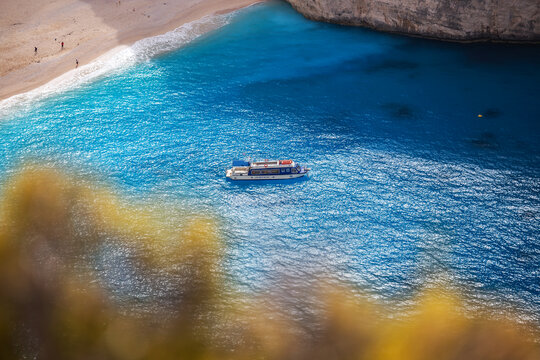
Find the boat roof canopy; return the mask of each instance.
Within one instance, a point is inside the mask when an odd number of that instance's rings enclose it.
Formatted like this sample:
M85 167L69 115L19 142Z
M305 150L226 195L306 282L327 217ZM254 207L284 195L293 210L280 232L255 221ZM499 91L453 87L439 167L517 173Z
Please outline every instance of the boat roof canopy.
M235 167L239 167L250 166L250 163L246 161L242 160L233 160L233 164L231 164Z

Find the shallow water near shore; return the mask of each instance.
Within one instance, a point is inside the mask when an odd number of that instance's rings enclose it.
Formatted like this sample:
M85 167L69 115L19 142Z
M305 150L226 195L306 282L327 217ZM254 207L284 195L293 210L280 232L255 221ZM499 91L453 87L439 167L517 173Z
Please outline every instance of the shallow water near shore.
M124 197L182 204L220 216L227 249L226 272L239 289L247 292L280 291L284 278L307 286L315 274L327 274L367 290L378 300L404 303L429 280L442 274L465 291L470 305L487 304L506 309L516 309L520 318L540 324L540 110L537 99L540 92L540 47L441 43L313 22L304 19L285 4L271 2L238 12L229 24L181 48L36 103L29 108L9 115L0 124L0 175L3 182L22 162L37 161L112 182ZM257 158L291 158L313 168L309 178L292 182L237 183L224 180L232 159L246 156ZM122 269L121 255L113 256L116 265L102 265L103 276L133 296L144 296L130 285L129 267Z

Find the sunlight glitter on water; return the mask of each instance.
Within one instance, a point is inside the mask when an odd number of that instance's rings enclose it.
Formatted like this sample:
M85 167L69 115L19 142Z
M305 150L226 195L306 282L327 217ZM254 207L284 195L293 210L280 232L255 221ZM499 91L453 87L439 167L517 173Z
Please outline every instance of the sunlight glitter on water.
M232 22L174 52L168 42L148 39L154 57L41 101L28 110L10 115L0 128L1 177L9 176L20 163L31 161L67 168L86 176L112 183L119 193L131 199L173 204L214 214L222 218L222 230L228 247L227 270L231 279L244 291L261 291L278 285L281 278L307 279L321 271L369 290L378 298L406 303L417 289L443 272L466 291L472 303L511 304L519 309L521 316L539 322L540 290L537 283L540 258L540 170L539 111L536 102L540 81L540 50L526 46L446 44L306 21L285 4L267 3L236 14ZM239 184L227 182L224 175L232 160L245 154L258 158L292 158L314 169L309 179L290 183ZM104 268L105 278L121 287L135 277L127 267ZM136 296L137 289L124 285ZM110 258L124 254L121 249ZM140 296L153 296L142 290Z

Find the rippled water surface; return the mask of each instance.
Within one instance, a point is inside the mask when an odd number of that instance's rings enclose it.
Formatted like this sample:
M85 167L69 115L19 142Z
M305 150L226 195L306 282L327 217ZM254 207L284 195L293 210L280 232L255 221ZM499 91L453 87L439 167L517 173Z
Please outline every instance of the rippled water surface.
M521 316L540 324L540 105L540 47L497 45L465 45L433 42L307 21L283 3L269 3L238 12L229 24L185 46L33 104L10 115L0 124L0 174L4 180L22 161L37 161L69 168L112 182L125 197L150 198L191 206L220 215L228 247L227 270L241 289L256 291L277 286L282 278L306 279L320 270L369 290L380 299L406 299L430 277L444 273L469 293L470 301L518 308ZM223 176L231 161L246 154L256 158L292 158L313 168L310 178L290 183L230 183Z

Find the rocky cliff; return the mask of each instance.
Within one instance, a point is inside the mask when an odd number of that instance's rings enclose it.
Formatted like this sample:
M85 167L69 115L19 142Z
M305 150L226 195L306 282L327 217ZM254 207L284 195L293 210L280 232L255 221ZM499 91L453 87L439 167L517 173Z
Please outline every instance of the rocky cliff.
M296 9L305 16L311 19L349 25L364 26L384 31L394 32L417 36L447 40L470 41L490 40L495 41L523 41L540 42L540 0L287 0Z

